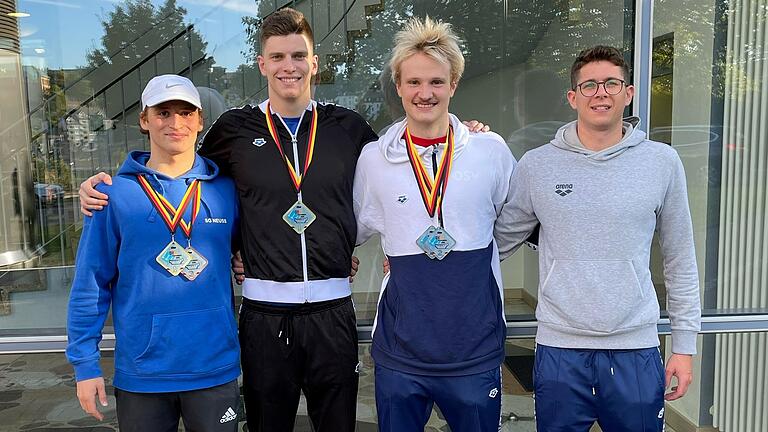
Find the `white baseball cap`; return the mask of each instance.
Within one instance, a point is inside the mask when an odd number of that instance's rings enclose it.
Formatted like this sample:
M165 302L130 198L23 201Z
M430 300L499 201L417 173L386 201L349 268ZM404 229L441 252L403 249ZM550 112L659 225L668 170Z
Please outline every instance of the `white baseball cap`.
M168 101L175 100L180 100L190 103L200 109L202 109L202 104L198 90L190 80L182 76L170 74L155 76L147 84L142 93L141 100L143 109Z

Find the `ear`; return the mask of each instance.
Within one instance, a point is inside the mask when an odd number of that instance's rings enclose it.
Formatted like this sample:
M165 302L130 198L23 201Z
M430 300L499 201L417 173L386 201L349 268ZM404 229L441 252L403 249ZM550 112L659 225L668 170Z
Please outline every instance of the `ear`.
M147 113L149 108L146 109L139 112L139 124L142 129L146 130L150 129L148 127L148 122Z
M458 85L459 84L455 81L452 81L450 84L450 97L453 97Z
M625 90L627 95L627 97L625 101L625 106L627 106L632 102L635 91L635 89L633 85L627 85Z
M395 82L395 86L397 93L399 97L402 97L401 90L401 86L400 79L397 79Z
M204 119L202 110L198 110L199 126L197 130L198 133L202 131L204 127Z
M267 73L265 69L265 60L263 56L262 55L258 55L257 57L257 61L261 75L266 77Z
M576 99L577 95L575 90L569 90L567 93L567 99L572 109L577 109L576 103Z
M317 75L317 74L319 70L319 63L318 56L316 55L312 55L311 60L311 75L313 76Z

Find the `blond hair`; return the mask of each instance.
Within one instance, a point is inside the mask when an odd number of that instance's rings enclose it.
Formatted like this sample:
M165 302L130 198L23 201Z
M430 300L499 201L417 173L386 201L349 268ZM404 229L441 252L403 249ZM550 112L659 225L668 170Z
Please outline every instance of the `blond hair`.
M410 19L400 31L396 34L394 39L395 43L389 63L392 73L392 81L397 84L400 78L400 64L411 56L418 53L423 53L431 57L435 60L450 67L451 83L458 83L463 73L465 61L459 45L461 41L453 31L449 23L433 21L428 15L424 20L415 17Z

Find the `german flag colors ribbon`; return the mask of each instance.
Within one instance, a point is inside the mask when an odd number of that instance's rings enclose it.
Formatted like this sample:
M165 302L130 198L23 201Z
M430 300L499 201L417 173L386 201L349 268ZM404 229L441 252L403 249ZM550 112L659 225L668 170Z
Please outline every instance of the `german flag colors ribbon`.
M418 153L416 146L413 142L412 137L406 126L405 137L408 157L417 182L424 205L430 217L434 217L436 211L442 214L441 205L447 186L454 150L454 138L453 129L449 128L446 138L446 149L443 154L433 179L424 165Z
M265 115L268 128L271 136L276 144L284 162L285 162L291 179L297 192L300 192L302 184L312 160L316 140L318 115L316 106L312 111L312 116L307 144L307 149L305 161L303 169L298 175L292 163L285 154L283 147L280 141L277 129L273 119L269 102L267 102Z
M194 222L200 210L202 193L201 188L201 182L197 179L193 180L187 188L178 207L174 207L167 199L155 191L144 176L137 176L140 185L154 207L158 212L173 235L177 228L180 224L187 238L191 238L191 234ZM183 216L190 203L192 203L192 211L189 223L183 220Z

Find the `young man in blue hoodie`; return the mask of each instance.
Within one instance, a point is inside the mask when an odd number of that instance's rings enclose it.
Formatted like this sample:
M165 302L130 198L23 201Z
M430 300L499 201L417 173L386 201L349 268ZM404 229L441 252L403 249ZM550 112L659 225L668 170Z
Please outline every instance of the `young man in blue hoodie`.
M540 284L536 314L538 325L534 381L537 431L587 432L595 421L606 431L657 432L664 430L664 401L683 397L692 379L692 356L696 351L696 337L700 327L699 285L685 175L680 158L672 147L646 139L646 134L637 128L637 119L622 120L623 109L633 100L634 88L629 82L629 70L620 51L612 47L598 46L581 52L571 68L572 87L567 94L571 107L577 111L577 120L561 127L552 141L523 155L514 173L509 198L495 227L502 259L508 257L540 222L538 243ZM659 305L649 267L651 244L656 231L659 235L672 331L671 355L664 370L657 331ZM673 376L678 385L664 395Z
M380 432L422 432L436 403L453 432L495 432L499 429L501 402L500 366L504 357L505 326L500 265L493 233L494 222L506 199L515 160L501 137L493 133L473 134L449 111L449 104L464 70L464 60L457 39L448 24L414 18L397 35L389 66L407 118L393 125L377 142L362 149L354 180L354 204L358 224L357 241L359 245L378 232L391 269L383 282L373 333L372 356L375 362L376 402Z
M180 416L189 431L235 431L237 427L239 356L230 274L230 255L237 220L236 191L230 178L218 177L218 166L195 153L195 142L203 126L200 96L190 80L176 75L161 75L149 81L141 96L140 130L149 135L150 152L131 152L110 185L99 185L101 190L112 195L111 206L85 219L77 256L68 312L68 358L75 368L78 398L83 409L98 420L104 419L96 404L107 405L103 375L99 365L101 332L111 306L116 341L114 386L118 421L121 431L177 431Z

